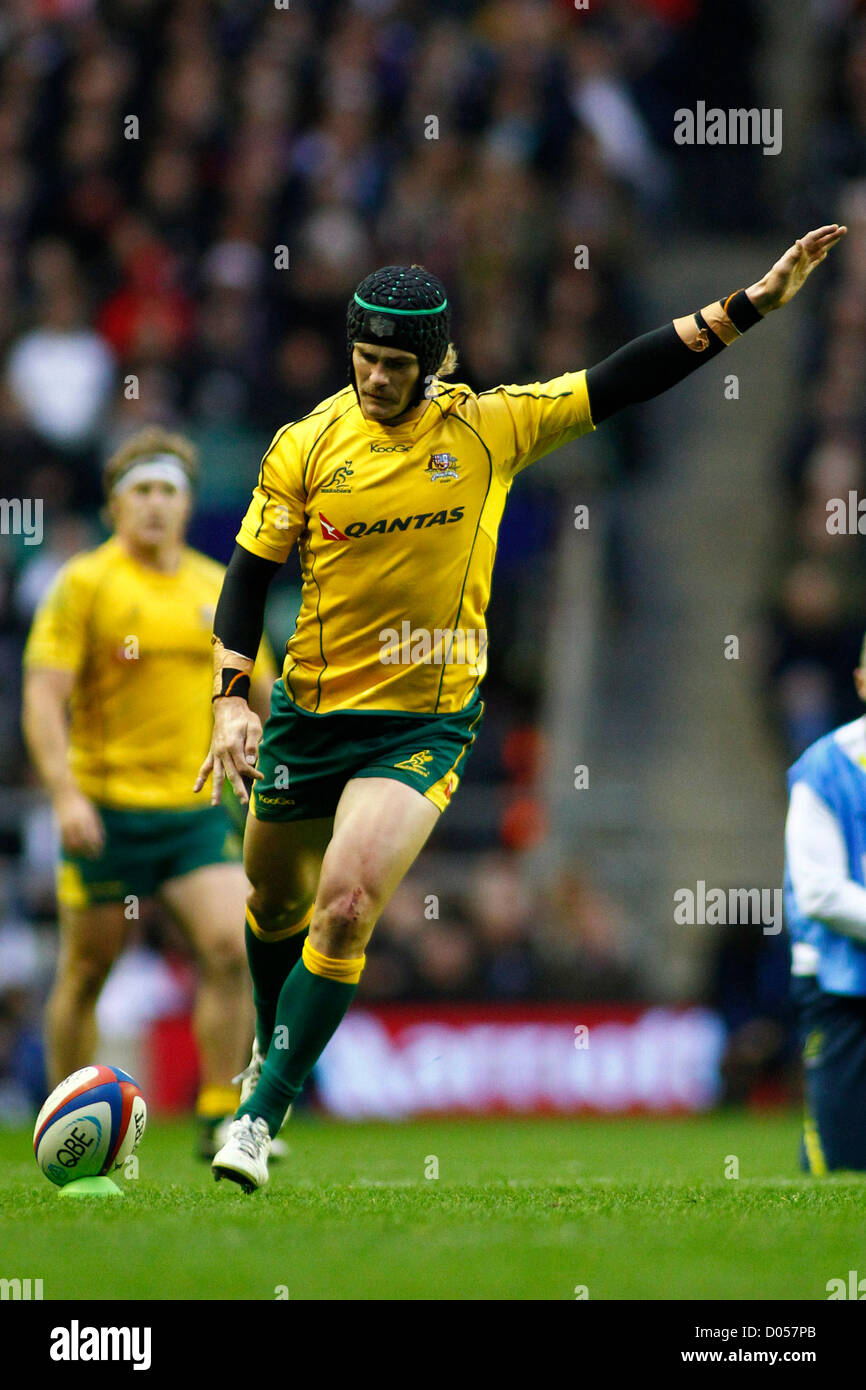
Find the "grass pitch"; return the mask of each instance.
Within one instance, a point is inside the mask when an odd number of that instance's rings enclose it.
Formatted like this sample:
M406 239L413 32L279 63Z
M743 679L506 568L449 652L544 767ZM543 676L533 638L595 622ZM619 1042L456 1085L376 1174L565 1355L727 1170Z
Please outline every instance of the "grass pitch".
M150 1123L141 1147L139 1179L122 1181L125 1199L62 1200L35 1167L29 1132L0 1130L0 1277L43 1278L44 1299L250 1300L407 1299L573 1300L583 1285L590 1300L827 1299L827 1281L866 1268L866 1176L804 1177L796 1167L798 1116L723 1113L696 1119L595 1119L430 1121L395 1125L342 1123L299 1116L284 1132L293 1152L287 1161L272 1165L270 1187L250 1197L226 1182L214 1184L208 1166L193 1159L191 1122Z

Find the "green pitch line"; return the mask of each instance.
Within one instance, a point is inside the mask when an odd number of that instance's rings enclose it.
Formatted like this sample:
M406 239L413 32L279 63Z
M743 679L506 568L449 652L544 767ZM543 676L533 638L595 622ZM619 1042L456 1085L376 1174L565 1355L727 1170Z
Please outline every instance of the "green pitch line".
M282 1293L292 1299L570 1299L584 1285L591 1299L826 1299L826 1283L855 1269L866 1277L866 1177L838 1174L822 1180L801 1176L796 1166L797 1116L725 1114L693 1120L430 1121L405 1125L347 1125L299 1117L284 1133L293 1148L289 1160L273 1167L270 1187L252 1197L211 1179L208 1167L193 1161L191 1123L151 1123L141 1147L139 1178L123 1182L126 1201L111 1203L62 1202L35 1166L27 1133L0 1130L0 1278L42 1278L45 1298L273 1299Z

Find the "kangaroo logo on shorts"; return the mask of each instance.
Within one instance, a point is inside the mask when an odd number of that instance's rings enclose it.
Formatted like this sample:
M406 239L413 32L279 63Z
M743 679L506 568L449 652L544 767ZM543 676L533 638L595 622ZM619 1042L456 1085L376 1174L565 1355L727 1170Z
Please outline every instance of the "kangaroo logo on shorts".
M423 750L412 755L409 759L396 763L395 767L411 771L425 777L429 775L425 765L433 761L433 756L430 750Z

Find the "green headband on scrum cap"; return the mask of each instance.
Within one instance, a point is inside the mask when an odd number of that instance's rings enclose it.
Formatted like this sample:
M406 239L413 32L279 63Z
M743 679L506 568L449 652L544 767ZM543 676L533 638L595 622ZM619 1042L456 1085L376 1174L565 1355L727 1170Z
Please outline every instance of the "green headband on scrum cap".
M379 313L390 313L417 317L423 315L442 313L447 307L447 298L438 306L429 308L413 309L404 309L366 302L360 298L356 291L353 297L356 303L365 309Z

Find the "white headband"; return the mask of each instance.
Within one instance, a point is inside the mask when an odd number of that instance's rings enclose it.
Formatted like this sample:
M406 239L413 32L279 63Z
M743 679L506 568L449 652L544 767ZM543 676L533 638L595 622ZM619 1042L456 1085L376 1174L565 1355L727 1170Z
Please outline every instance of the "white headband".
M118 496L139 482L152 482L161 481L171 483L180 491L188 491L190 487L188 475L178 461L176 456L171 454L159 454L151 459L136 463L117 480L112 489L111 496Z

